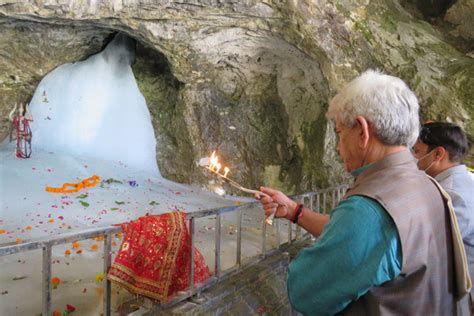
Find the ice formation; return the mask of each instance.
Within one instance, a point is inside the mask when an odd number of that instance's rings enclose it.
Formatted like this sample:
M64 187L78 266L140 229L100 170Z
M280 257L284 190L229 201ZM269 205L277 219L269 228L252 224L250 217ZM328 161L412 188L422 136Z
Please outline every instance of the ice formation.
M30 107L34 120L31 125L33 135L32 150L43 149L55 152L66 152L70 154L99 159L120 162L135 169L149 171L156 175L160 173L156 161L156 142L149 112L144 98L138 88L131 66L134 59L135 44L134 40L119 33L103 51L83 61L63 65L55 69L42 80L36 90L31 102Z
M42 80L31 102L33 141L32 156L28 159L17 159L14 154L14 142L4 141L0 147L0 245L4 246L126 222L148 214L160 214L176 210L191 212L246 203L254 200L250 198L232 197L221 197L198 188L169 181L160 176L155 157L155 138L145 100L139 91L130 66L133 58L134 42L120 34L100 53L84 61L60 66ZM91 239L80 240L81 250L74 249L72 243L58 245L52 248L53 275L61 279L61 284L52 294L53 309L61 311L67 303L74 305L80 315L100 315L102 307L102 284L95 281L103 266L103 244ZM0 257L0 315L36 315L41 313L42 294L41 249ZM238 212L230 212L222 216L222 268L227 269L235 264L235 228ZM196 245L200 246L209 266L213 264L215 236L212 217L195 220ZM65 182L76 183L93 175L101 176L101 184L74 193L64 194L50 193L45 190L46 186L61 187ZM258 232L264 215L259 209L247 208L242 210L242 229L252 236ZM258 255L261 245L254 236L243 244L242 258ZM131 298L122 292L116 296L115 307ZM122 240L117 236L113 236L112 250L116 252ZM29 297L25 301L26 290Z

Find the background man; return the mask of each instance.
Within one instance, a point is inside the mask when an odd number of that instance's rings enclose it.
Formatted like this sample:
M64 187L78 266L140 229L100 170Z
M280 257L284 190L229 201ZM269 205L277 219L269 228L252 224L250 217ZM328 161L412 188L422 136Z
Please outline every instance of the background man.
M452 200L466 252L469 265L469 269L472 281L474 274L474 178L465 165L461 163L462 159L467 155L469 148L467 138L461 128L453 123L443 122L434 122L423 125L418 139L413 148L413 154L418 160L418 167L429 175L435 178L448 193Z

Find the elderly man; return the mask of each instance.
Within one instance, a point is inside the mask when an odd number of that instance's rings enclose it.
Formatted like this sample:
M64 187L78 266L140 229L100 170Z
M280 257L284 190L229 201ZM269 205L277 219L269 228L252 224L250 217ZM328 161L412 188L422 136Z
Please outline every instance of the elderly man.
M467 138L460 126L448 122L434 122L423 125L417 141L413 147L413 154L418 160L418 167L432 177L436 179L451 197L453 206L456 213L460 230L467 255L471 279L474 277L474 179L465 165L461 163L464 157L468 154L469 148Z
M278 191L262 187L261 191L271 196L261 198L266 214L275 213L275 217L283 217L301 226L319 238L314 245L304 250L291 262L288 272L288 291L290 302L295 309L307 315L332 315L340 312L349 315L452 315L456 312L454 292L456 288L453 251L457 239L452 237L452 227L446 203L438 188L423 172L419 171L409 149L415 143L419 130L418 106L417 98L401 79L369 70L350 82L330 103L327 117L335 122L335 129L339 139L338 150L344 161L345 169L355 177L355 183L329 217L305 208Z

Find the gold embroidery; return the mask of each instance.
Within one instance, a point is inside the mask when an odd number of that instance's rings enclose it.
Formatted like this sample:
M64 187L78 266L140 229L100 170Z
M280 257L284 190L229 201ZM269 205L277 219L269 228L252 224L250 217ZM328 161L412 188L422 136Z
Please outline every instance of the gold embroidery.
M155 235L158 236L159 236L163 234L163 228L159 227L158 227L155 232Z
M121 285L133 293L135 293L142 294L160 301L165 301L166 303L166 297L162 295L155 292L140 288L133 285L124 281L120 278L113 275L109 275L109 279Z
M139 244L138 242L139 246L143 246L143 245L145 241L145 235L141 235L139 239Z
M171 282L172 274L173 269L176 263L176 260L178 249L180 249L182 228L181 222L178 218L179 227L176 227L176 217L181 215L177 212L172 212L167 220L169 226L173 228L171 233L167 237L168 243L167 241L168 246L165 253L170 254L165 258L160 275L164 276L165 284L165 291L164 295L167 296L169 288ZM174 249L174 252L170 251Z
M140 282L141 283L147 284L159 289L163 287L159 284L162 282L157 282L149 280L151 279L141 277L136 275L135 273L125 266L122 265L117 263L114 263L114 265L111 270L111 275L115 274L115 271L112 270L117 270L121 271L127 275L131 278Z
M161 266L162 262L159 260L157 260L154 264L153 268L156 270Z
M128 250L130 245L129 244L128 242L124 242L122 246L122 251L127 251Z
M148 267L148 266L151 262L151 260L147 257L146 256L144 266L145 268Z
M155 247L155 253L159 253L160 249L161 251L162 245L160 244L156 244Z

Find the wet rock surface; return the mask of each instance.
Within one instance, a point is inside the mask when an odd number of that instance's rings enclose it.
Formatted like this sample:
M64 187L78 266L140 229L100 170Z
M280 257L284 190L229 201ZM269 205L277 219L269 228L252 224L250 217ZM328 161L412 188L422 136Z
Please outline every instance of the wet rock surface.
M317 4L307 1L285 3L278 1L237 1L233 2L207 1L175 2L160 1L139 3L121 0L92 2L51 0L47 1L1 1L0 9L0 137L7 137L10 126L6 116L14 103L29 100L42 77L59 65L80 60L100 51L116 32L123 32L138 41L137 52L133 69L140 89L147 100L157 140L157 161L164 177L182 182L207 184L211 177L195 165L195 161L217 149L223 160L232 167L232 177L247 186L271 185L292 193L343 181L344 176L334 148L334 133L324 116L330 98L347 82L367 68L378 68L403 78L420 97L422 120L451 120L462 126L474 141L473 105L474 66L472 55L472 29L465 15L474 13L469 1L460 0L447 7L441 25L432 23L419 13L396 1L324 1ZM474 160L472 151L468 161L472 164Z

